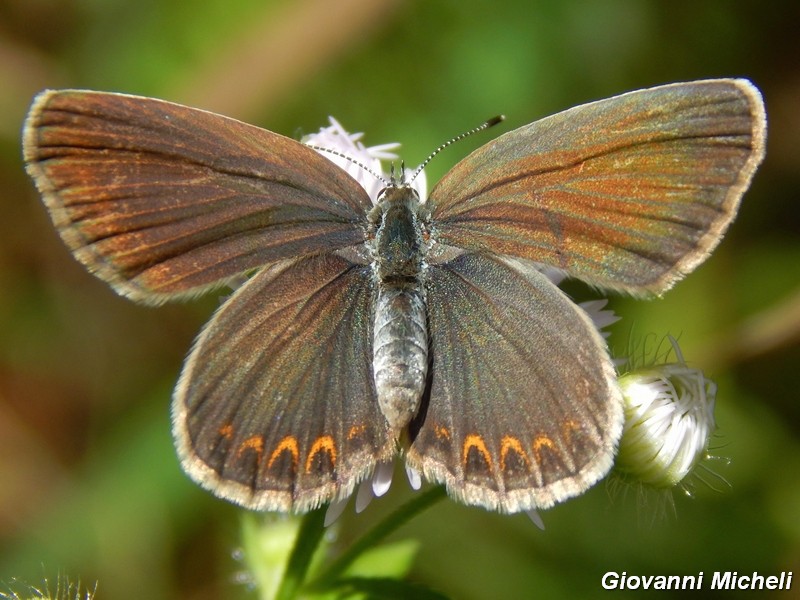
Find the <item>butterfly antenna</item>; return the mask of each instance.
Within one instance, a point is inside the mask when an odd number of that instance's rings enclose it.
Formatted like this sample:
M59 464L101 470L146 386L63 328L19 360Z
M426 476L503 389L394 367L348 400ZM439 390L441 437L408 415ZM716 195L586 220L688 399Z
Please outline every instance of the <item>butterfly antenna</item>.
M438 147L419 165L410 178L409 183L413 182L418 175L437 154L452 144L461 140L469 136L489 128L501 122L505 119L505 115L498 115L486 121L480 125L470 130L458 135L447 141Z
M324 147L308 144L304 144L315 151L328 153L348 161L371 175L376 179L386 185L390 185L384 178L362 163L339 151ZM392 179L393 177L393 165L392 167Z

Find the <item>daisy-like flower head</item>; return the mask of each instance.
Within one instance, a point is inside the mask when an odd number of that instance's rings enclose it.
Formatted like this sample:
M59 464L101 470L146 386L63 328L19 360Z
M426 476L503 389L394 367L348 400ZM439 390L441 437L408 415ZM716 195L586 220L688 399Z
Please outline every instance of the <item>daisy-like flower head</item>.
M619 382L625 402L625 421L616 464L617 472L652 487L667 489L680 484L687 491L683 482L708 455L708 443L715 428L714 409L717 384L705 378L701 371L687 366L675 339L669 338L678 362L638 369L620 377Z
M321 128L319 132L303 136L302 142L314 148L319 153L347 172L364 188L374 204L380 192L386 185L386 181L391 180L391 175L383 170L382 161L393 161L399 157L393 151L400 147L400 143L391 143L367 147L360 141L364 133L348 133L336 119L329 117L330 126ZM422 202L426 199L426 178L423 170L409 183L418 193ZM412 174L407 170L400 175L402 182ZM378 179L374 175L378 175L383 179Z

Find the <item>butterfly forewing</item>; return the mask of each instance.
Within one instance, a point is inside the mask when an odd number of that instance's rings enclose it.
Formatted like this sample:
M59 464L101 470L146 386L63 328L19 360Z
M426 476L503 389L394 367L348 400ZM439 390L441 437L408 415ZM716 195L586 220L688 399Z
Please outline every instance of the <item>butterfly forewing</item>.
M765 123L763 103L757 90L745 80L715 80L661 86L579 106L512 131L483 146L458 164L433 188L429 199L440 242L467 249L507 254L549 264L594 284L635 293L663 291L704 259L711 251L734 216L741 197L764 153Z
M356 483L370 473L377 461L388 458L395 449L378 406L372 378L371 355L373 289L370 268L353 264L335 255L320 255L283 262L256 275L224 304L202 332L186 364L175 393L173 412L175 434L185 470L196 480L219 495L253 509L305 511L331 499L348 495Z
M510 260L486 255L464 254L450 262L430 267L426 286L432 357L429 399L411 428L412 438L407 461L428 478L446 484L450 494L464 502L506 512L546 507L580 493L607 473L621 428L622 408L613 368L603 341L586 315L538 271Z
M242 272L285 258L349 246L363 241L362 220L371 203L365 191L349 176L325 158L294 140L215 114L154 99L108 93L66 90L42 92L34 102L25 126L24 153L28 170L44 197L54 223L73 253L92 271L130 298L150 302L199 293Z

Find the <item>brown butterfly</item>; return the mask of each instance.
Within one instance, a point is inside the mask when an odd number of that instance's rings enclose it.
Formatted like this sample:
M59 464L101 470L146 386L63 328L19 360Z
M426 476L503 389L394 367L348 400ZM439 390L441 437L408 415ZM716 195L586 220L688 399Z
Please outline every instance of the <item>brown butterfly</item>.
M78 260L122 295L149 304L197 296L247 273L251 277L221 306L199 336L180 376L173 402L174 435L183 467L192 478L218 495L254 509L302 512L347 495L381 463L402 452L407 464L463 502L505 512L544 508L583 492L609 471L622 426L621 396L604 342L587 315L542 274L539 265L549 265L597 286L639 295L661 293L704 260L719 242L765 152L766 120L760 93L746 80L723 79L665 85L579 106L504 134L458 163L422 202L412 186L392 181L374 201L358 183L330 160L297 141L218 115L154 99L90 91L46 91L35 98L24 128L24 158L58 231Z

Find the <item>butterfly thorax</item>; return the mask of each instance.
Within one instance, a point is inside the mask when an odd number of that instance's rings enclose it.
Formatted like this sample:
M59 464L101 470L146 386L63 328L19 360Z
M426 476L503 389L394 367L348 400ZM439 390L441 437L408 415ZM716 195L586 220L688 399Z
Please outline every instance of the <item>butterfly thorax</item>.
M421 272L425 254L427 249L427 230L423 222L419 217L421 204L415 190L408 187L388 187L382 193L378 203L368 215L370 226L370 237L374 237L371 245L373 258L378 278L383 281L406 278L418 278Z
M423 283L425 259L428 243L427 229L421 216L421 205L415 191L407 187L390 187L385 190L378 203L369 215L370 228L368 234L377 289L373 338L373 370L379 405L393 433L397 436L417 412L426 381L428 358L428 335Z

